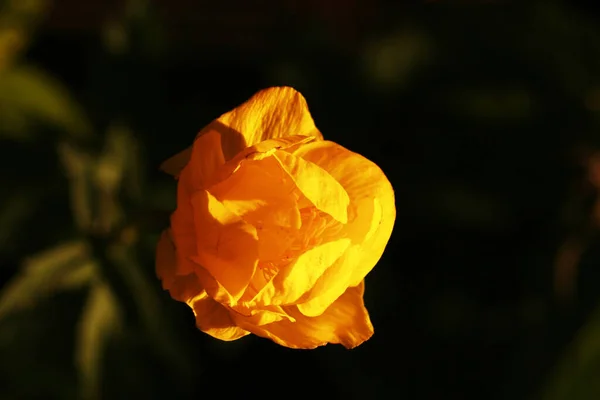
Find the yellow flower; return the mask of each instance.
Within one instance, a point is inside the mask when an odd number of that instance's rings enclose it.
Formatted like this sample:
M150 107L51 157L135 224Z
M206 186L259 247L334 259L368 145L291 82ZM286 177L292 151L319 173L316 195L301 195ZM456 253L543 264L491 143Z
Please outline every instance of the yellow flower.
M195 313L198 329L220 340L234 340L252 333L291 348L312 348L329 343L340 343L350 349L372 337L373 327L363 302L364 278L379 260L390 237L395 219L394 191L380 168L369 160L333 142L325 141L315 125L302 95L290 87L264 89L242 105L216 119L199 133L192 147L163 163L164 170L178 177L177 209L172 215L170 228L163 233L157 247L156 269L164 287L175 300L187 303Z

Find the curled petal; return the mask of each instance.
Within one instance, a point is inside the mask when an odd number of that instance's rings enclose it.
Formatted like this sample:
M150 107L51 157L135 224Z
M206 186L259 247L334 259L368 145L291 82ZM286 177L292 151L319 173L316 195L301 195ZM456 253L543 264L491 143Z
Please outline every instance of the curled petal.
M234 322L238 325L243 324L247 324L260 326L277 322L282 320L295 321L295 319L285 312L284 308L277 306L269 306L258 309L251 309L239 306L236 306L231 313L231 316Z
M211 298L205 291L187 302L192 309L196 318L196 324L200 330L218 339L226 341L230 341L238 339L249 334L249 332L235 325L228 310L223 306Z
M218 170L217 174L214 178L212 184L216 184L225 180L238 170L243 163L249 160L261 160L272 156L277 150L284 149L290 151L298 148L302 145L318 139L314 136L293 135L282 138L270 139L265 141L248 147L237 153L233 158L229 160Z
M192 273L196 270L196 266L190 259L190 257L197 255L197 240L194 223L194 212L191 203L191 197L189 185L191 178L191 171L186 167L181 173L177 189L177 207L171 216L171 228L170 235L174 243L176 250L176 254L175 275L186 275Z
M189 161L191 157L192 151L192 147L190 147L165 160L160 166L160 170L173 176L176 178L178 178L182 169L186 166Z
M208 188L220 167L225 163L224 155L221 146L221 135L216 131L212 130L203 135L195 140L190 160L185 169L190 169L190 180L186 183L192 192Z
M197 256L190 257L193 261L200 265L214 277L216 281L224 287L234 299L239 299L246 288L255 270L258 260L258 239L256 229L226 208L220 201L207 191L198 191L192 197L192 203L194 210L193 218L196 226L197 246Z
M364 284L362 281L358 286L349 288L318 317L306 317L293 307L288 307L288 314L295 319L295 322L285 320L262 326L253 326L248 324L240 323L241 327L248 330L257 335L268 338L281 345L292 348L305 349L310 349L330 343L339 343L349 349L354 348L370 338L374 331L367 311L363 303Z
M335 299L343 293L349 285L350 277L353 270L358 268L361 262L361 247L357 245L351 245L342 256L335 261L331 267L326 270L317 281L310 292L309 292L298 302L297 307L302 314L309 317L315 317L321 315L331 303L331 299Z
M278 226L298 229L301 223L299 211L294 197L289 194L295 187L293 183L280 168L278 164L272 157L260 160L248 159L241 163L232 175L227 179L213 186L208 190L230 210L240 217L256 226L274 225Z
M381 257L392 233L396 215L394 194L391 184L378 166L365 158L329 141L307 143L293 153L322 167L344 187L350 199L349 216L346 232L347 236L352 240L352 244L344 256L325 272L305 299L304 303L298 305L299 310L306 315L314 316L322 313L328 304L327 299L341 295L346 287L357 285L377 263Z
M202 186L206 183L207 178L211 176L219 166L224 163L224 156L222 147L223 135L218 129L219 124L206 126L197 136L192 146L180 152L166 160L161 164L160 169L165 172L178 178L184 168L191 162L193 163L193 187Z
M168 290L171 296L175 299L184 302L195 296L202 291L196 276L193 274L181 276L176 274L177 267L176 250L169 231L165 229L162 233L157 245L156 256L156 270L157 276L162 280L163 289Z
M303 253L290 265L285 268L260 291L254 300L255 304L269 304L278 305L293 304L312 288L326 270L341 256L342 256L350 244L350 240L343 238L338 240L322 244ZM329 299L329 305L335 301L336 297Z
M223 115L216 120L231 130L240 133L244 140L244 146L240 150L245 147L251 146L269 139L283 138L288 136L299 135L322 137L317 129L311 116L305 99L299 92L289 87L273 87L258 92L246 102L233 110ZM226 154L228 159L234 155ZM228 152L235 152L235 148Z
M222 115L199 132L197 140L211 132L219 133L219 148L227 161L244 149L270 139L283 138L294 135L312 136L322 140L322 136L316 127L308 109L306 101L300 93L289 87L272 87L258 92L246 102L234 109ZM177 176L181 170L188 162L192 153L190 149L186 149L167 160L160 166L162 170L172 175ZM213 151L208 146L205 151Z
M304 196L314 205L320 210L328 214L339 222L343 223L347 223L347 211L349 203L349 196L343 186L338 182L324 169L317 164L311 162L284 151L276 151L275 156L282 167L295 183Z
M348 232L354 243L359 243L367 239L372 239L373 235L379 236L378 249L386 244L390 236L395 219L395 202L393 188L382 170L374 163L360 155L349 150L331 141L311 142L295 150L294 155L319 166L329 173L333 178L343 186L350 199L348 227ZM374 224L378 233L374 232Z

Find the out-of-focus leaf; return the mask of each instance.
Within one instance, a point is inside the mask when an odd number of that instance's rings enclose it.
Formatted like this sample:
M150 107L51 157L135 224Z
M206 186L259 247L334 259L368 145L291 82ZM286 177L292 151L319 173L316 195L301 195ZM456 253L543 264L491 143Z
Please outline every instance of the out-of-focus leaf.
M36 204L37 198L34 191L28 190L21 190L15 192L8 198L6 202L0 203L0 251L5 250L10 244L10 240L14 233L27 217L32 214Z
M101 399L103 354L107 347L108 341L122 329L122 314L118 303L111 289L103 282L99 282L92 287L77 328L77 340L75 352L75 363L79 371L81 392L83 400L92 400Z
M83 230L87 229L91 226L93 219L93 211L92 200L93 196L92 189L92 171L95 166L91 157L68 144L63 142L58 145L58 152L70 182L70 189L71 205L74 219L77 226Z
M123 210L119 200L122 192L126 193L131 200L139 201L142 197L142 167L138 144L129 130L121 125L113 125L107 132L103 150L99 156L92 155L66 142L60 143L58 147L59 154L70 181L71 201L74 216L78 227L84 231L92 230L97 233L106 234L118 226L123 219Z
M24 46L26 39L25 32L21 29L14 27L8 27L0 30L0 69L4 69L12 63L16 56Z
M598 308L567 350L566 354L548 383L542 395L540 400L597 400L600 396L600 308Z
M99 159L95 171L95 184L98 191L99 209L95 225L103 231L107 232L116 227L123 217L121 206L118 201L122 190L132 199L139 200L141 196L141 170L139 150L138 145L130 130L120 125L113 125L107 132L104 150Z
M0 320L8 315L34 306L40 301L49 295L65 289L73 289L87 284L96 272L96 263L91 257L90 250L85 242L75 241L70 243L63 244L30 259L24 265L22 271L5 286L0 296Z
M19 1L4 1L0 10L0 70L4 69L11 65L17 59L19 54L26 48L29 41L42 16L45 14L49 1L45 0L23 0Z
M139 198L141 195L141 165L139 146L132 133L127 127L121 125L115 124L108 129L104 151L99 161L96 175L97 183L101 190L115 195L122 186L131 198Z
M60 83L38 69L30 66L22 66L0 71L0 117L2 121L1 132L15 139L31 139L33 135L32 131L33 123L46 124L59 129L78 139L88 137L91 133L91 129L87 120L80 108Z
M171 364L178 371L174 374L184 382L190 377L190 362L184 349L173 339L174 334L170 328L162 309L156 286L151 284L142 270L139 262L135 255L130 238L134 236L133 232L122 235L122 243L110 246L107 253L107 259L113 264L129 292L128 297L134 300L142 325L150 339L156 347L157 353Z

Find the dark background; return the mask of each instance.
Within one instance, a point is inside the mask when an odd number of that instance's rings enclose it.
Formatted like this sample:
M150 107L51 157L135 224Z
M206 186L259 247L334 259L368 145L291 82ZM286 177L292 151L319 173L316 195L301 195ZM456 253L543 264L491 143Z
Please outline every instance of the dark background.
M314 0L296 1L150 1L0 1L0 399L156 399L228 398L461 399L550 399L583 400L600 398L600 248L598 240L600 169L600 11L594 1L563 2ZM196 133L213 119L243 102L259 89L276 85L293 86L305 96L313 116L324 136L371 159L382 168L396 190L397 224L384 256L368 277L365 298L376 331L372 339L350 352L337 344L309 351L290 350L253 336L229 343L219 342L196 330L191 310L163 293L153 271L154 246L175 205L175 181L157 170L160 162L191 144Z

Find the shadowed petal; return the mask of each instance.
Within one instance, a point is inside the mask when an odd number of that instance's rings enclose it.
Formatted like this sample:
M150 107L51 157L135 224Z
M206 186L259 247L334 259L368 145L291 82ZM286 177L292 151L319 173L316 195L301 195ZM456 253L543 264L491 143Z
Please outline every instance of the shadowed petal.
M349 198L348 194L342 185L338 182L324 169L317 164L311 162L295 156L285 151L277 151L274 156L279 162L284 170L288 173L304 196L314 205L320 210L328 214L339 222L343 223L347 223L347 211L349 203Z
M218 118L217 120L230 129L240 133L244 138L246 147L251 146L266 140L296 135L314 136L323 138L316 127L308 109L306 101L302 95L291 87L272 87L258 92L246 102Z
M213 145L218 144L218 152L224 155L225 160L229 160L245 148L269 139L283 138L295 135L313 136L318 140L323 140L322 136L316 127L308 109L306 101L302 95L294 89L289 87L272 87L258 92L246 102L216 119L198 133L194 146L194 152L200 149L207 154L217 150ZM170 158L161 164L161 170L177 177L192 155L192 149L188 148ZM197 140L210 133L217 133L220 141L199 142Z
M198 191L192 197L192 203L194 210L193 216L196 228L198 255L190 258L200 265L214 277L231 295L235 299L239 298L246 288L255 270L258 260L258 240L256 229L229 210L216 198L206 191Z
M218 339L226 341L230 341L238 339L251 333L235 325L228 310L223 306L214 300L204 292L187 302L193 310L196 320L197 327L202 331Z

